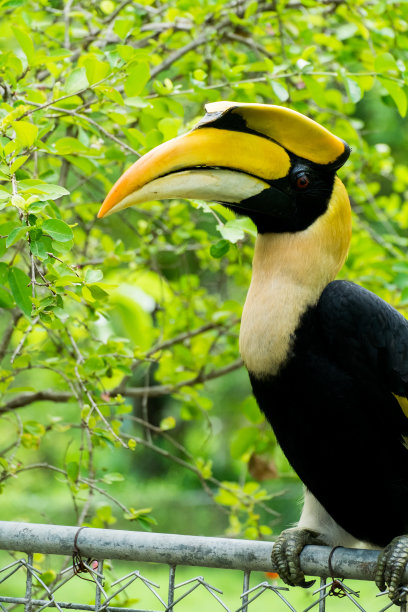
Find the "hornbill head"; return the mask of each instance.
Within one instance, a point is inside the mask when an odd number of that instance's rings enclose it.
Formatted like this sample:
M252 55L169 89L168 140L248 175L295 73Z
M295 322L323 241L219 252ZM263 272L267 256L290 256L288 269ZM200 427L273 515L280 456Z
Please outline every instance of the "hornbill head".
M219 102L206 105L207 114L190 132L160 145L135 162L114 185L97 215L103 217L130 206L151 200L175 198L198 199L221 203L237 213L250 217L256 225L259 233L297 232L305 229L327 210L335 182L336 171L348 158L350 149L346 143L312 120L295 111L279 106L230 102Z

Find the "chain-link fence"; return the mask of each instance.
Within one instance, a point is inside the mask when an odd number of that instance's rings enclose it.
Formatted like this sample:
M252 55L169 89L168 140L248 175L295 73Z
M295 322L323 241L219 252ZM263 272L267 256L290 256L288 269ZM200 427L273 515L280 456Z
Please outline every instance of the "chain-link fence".
M28 612L40 612L46 608L56 608L61 612L65 609L95 612L167 612L197 611L201 609L197 602L205 599L205 609L232 612L251 612L275 610L290 610L297 612L357 609L364 612L383 611L393 608L387 597L383 596L375 604L359 601L359 593L345 584L344 579L372 581L378 556L378 551L337 548L331 555L329 564L330 547L307 546L301 554L301 565L306 574L321 578L311 589L308 606L294 604L292 595L300 590L279 586L272 573L271 558L272 543L166 534L152 534L136 532L5 522L0 522L0 550L8 551L6 562L0 569L0 611L21 610ZM228 572L216 572L216 584L200 574L178 582L176 576L184 566L241 571L241 591L235 593L235 602L226 601L222 585ZM335 576L342 576L342 581L329 576L329 566ZM161 584L155 582L159 567ZM344 598L340 607L337 598L332 595ZM402 604L399 609L406 611L406 604ZM261 582L258 572L264 572ZM56 554L62 557L59 564ZM49 555L46 565L44 555ZM408 585L408 571L405 576ZM165 565L169 571L163 572Z

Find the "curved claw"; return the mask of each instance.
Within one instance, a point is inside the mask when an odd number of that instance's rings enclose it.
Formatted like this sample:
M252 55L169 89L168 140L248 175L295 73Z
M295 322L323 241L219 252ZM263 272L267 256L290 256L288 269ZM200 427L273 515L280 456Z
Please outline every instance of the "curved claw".
M294 528L283 531L277 539L273 547L271 558L281 579L287 584L291 586L299 586L307 588L314 584L315 580L306 581L304 574L300 567L300 562L299 557L302 550L307 544L316 544L318 534L310 530Z
M393 603L397 605L401 604L399 589L402 585L402 578L408 558L408 535L402 535L393 539L390 544L386 546L379 556L375 578L376 584L380 591L384 591L388 588L389 596Z

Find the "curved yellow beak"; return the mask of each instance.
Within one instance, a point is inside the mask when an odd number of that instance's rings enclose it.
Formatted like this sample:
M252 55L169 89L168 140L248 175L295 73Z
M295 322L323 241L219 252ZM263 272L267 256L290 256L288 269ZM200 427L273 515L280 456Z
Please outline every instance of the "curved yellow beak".
M135 162L114 185L102 205L97 217L108 216L114 212L145 201L172 198L199 199L237 205L271 188L271 183L287 176L291 166L291 156L303 158L316 164L329 166L336 170L348 157L349 149L343 141L315 122L301 114L283 107L258 104L242 104L230 102L218 102L206 106L207 114L199 124L190 132L160 145ZM286 194L282 192L278 196L285 200Z
M265 181L277 179L286 176L290 167L290 158L283 148L276 143L257 135L207 127L202 127L160 145L135 162L119 179L108 194L97 216L104 217L129 206L149 200L172 198L194 198L215 201L231 202L250 196L270 187Z

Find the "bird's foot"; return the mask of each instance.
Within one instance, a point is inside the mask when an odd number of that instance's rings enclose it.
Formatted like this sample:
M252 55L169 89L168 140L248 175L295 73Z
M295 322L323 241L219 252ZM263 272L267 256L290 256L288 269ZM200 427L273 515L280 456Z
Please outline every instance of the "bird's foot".
M293 528L282 532L275 542L272 551L272 561L281 579L287 584L291 586L300 586L306 588L312 586L316 580L306 581L304 574L300 567L300 561L299 557L304 546L311 544L321 544L318 533L307 529Z
M401 605L401 595L400 588L402 585L402 579L406 564L408 561L408 535L402 535L393 539L390 544L386 546L380 554L378 561L375 578L376 584L380 591L384 591L388 589L389 596L393 603L397 605Z

